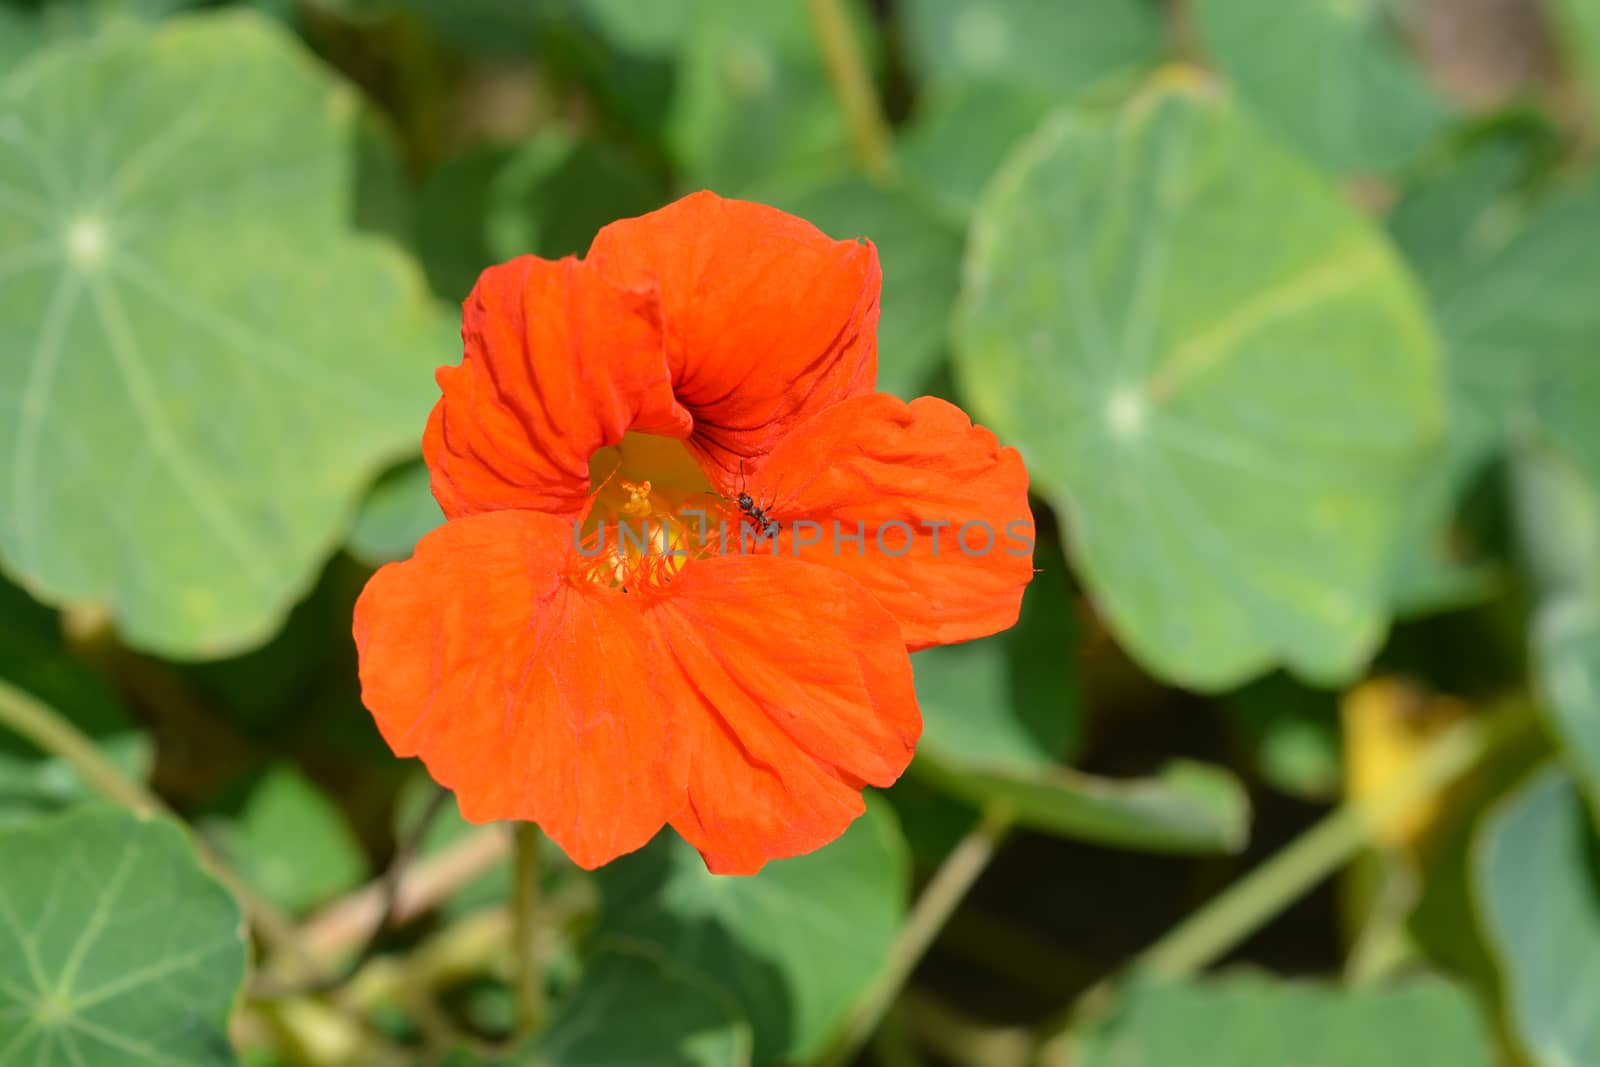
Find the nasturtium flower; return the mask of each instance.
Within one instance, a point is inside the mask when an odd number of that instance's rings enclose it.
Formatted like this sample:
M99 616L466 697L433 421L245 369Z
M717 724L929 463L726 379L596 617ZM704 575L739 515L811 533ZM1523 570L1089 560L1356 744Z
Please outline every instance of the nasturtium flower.
M1018 455L943 399L905 401L874 391L881 268L871 242L831 240L807 222L765 206L700 193L600 231L584 259L522 257L485 270L463 308L464 362L438 370L441 392L422 445L445 522L421 541L411 559L383 567L366 586L354 612L363 699L396 754L419 757L472 821L533 820L580 865L592 868L637 848L670 823L718 873L744 873L831 842L864 810L863 787L891 785L908 765L921 728L908 652L994 633L1013 624L1033 566L1026 472Z

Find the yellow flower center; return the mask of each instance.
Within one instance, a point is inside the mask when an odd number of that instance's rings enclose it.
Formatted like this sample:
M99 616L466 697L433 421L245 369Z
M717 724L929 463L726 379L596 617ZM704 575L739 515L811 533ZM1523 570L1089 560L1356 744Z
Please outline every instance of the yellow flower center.
M580 535L580 551L585 564L583 575L591 581L626 591L664 585L689 561L715 552L715 531L727 507L682 440L629 432L619 445L600 449L590 459L591 491L595 499Z

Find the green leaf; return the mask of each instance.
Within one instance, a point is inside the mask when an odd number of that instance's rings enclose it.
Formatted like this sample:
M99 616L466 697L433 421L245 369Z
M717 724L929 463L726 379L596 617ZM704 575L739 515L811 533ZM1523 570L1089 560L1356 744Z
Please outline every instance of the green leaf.
M1387 219L1390 232L1431 293L1445 293L1456 275L1494 256L1524 222L1520 191L1553 143L1553 133L1541 123L1517 121L1494 124L1473 132L1464 145L1410 185ZM1410 615L1462 606L1488 598L1501 582L1496 567L1464 549L1457 509L1500 443L1499 408L1473 399L1469 375L1462 375L1461 353L1447 347L1449 423L1445 458L1424 476L1415 493L1407 529L1391 570L1392 601L1397 611Z
M756 1063L806 1061L822 1051L849 1008L879 974L905 914L909 877L905 846L891 813L881 800L869 796L868 812L835 842L810 855L771 863L756 876L740 877L711 875L694 849L672 834L663 834L641 851L618 860L597 872L603 903L601 935L633 939L656 947L679 966L716 983L736 999L754 1031Z
M1163 51L1164 27L1159 5L1141 0L969 0L908 0L899 6L910 63L925 83L936 85L955 80L984 79L1028 87L1059 100L1101 82L1138 73L1154 65Z
M1000 634L967 643L929 648L912 656L917 694L925 725L918 753L952 765L1028 771L1051 769L1079 741L1082 728L1080 701L1072 660L1076 636L1065 561L1056 549L1040 546L1035 553L1037 572L1025 592L1017 624Z
M1482 824L1474 867L1478 901L1485 931L1500 961L1504 1000L1512 1028L1533 1067L1568 1067L1600 1061L1600 1015L1591 1010L1600 980L1600 874L1594 865L1597 843L1593 828L1585 821L1582 800L1573 782L1560 772L1548 771L1536 777L1509 798Z
M750 1062L750 1034L729 995L675 966L668 957L646 946L613 941L596 952L585 971L583 979L533 1047L538 1062L555 1067L739 1067Z
M0 833L0 1012L0 1062L11 1064L71 1064L75 1067L128 1067L133 1064L162 1064L174 1067L220 1067L237 1062L227 1040L226 1024L244 980L246 954L242 917L235 902L200 865L184 833L171 821L145 819L120 811L84 809Z
M1408 183L1386 219L1389 231L1418 274L1431 288L1449 281L1454 271L1478 264L1498 251L1522 225L1522 193L1544 160L1560 152L1559 134L1542 119L1519 116L1469 131L1462 143Z
M878 248L884 276L878 336L878 390L909 399L925 394L944 362L949 309L957 294L964 235L914 193L902 188L883 188L861 177L844 177L799 188L777 186L753 196L806 219L836 239L870 238Z
M614 220L640 215L663 205L668 197L664 185L651 177L639 160L607 142L582 138L568 130L545 129L507 159L490 186L487 216L488 247L497 261L532 252L549 259L583 254L600 228Z
M1565 452L1535 440L1521 442L1511 455L1509 486L1520 554L1539 596L1546 602L1574 599L1600 604L1600 493L1600 486L1590 481Z
M667 143L680 166L684 183L734 196L760 179L775 175L834 169L849 159L848 137L824 70L804 3L748 3L743 0L699 0L676 60L674 89L665 129Z
M1600 182L1554 196L1530 214L1507 207L1487 216L1473 255L1458 256L1424 276L1447 348L1457 430L1471 456L1488 455L1501 446L1511 427L1534 423L1569 451L1600 484L1600 436L1588 414L1600 391L1594 370L1600 350L1600 304L1590 298L1600 282Z
M1178 760L1149 778L1115 779L1086 774L1059 765L1063 755L1077 745L1081 729L1079 693L1071 665L1075 635L1065 562L1056 551L1041 548L1035 556L1039 570L1025 593L1018 624L1001 634L964 644L926 649L913 657L919 703L924 716L924 731L913 768L919 778L976 805L1003 803L1020 825L1048 833L1122 847L1177 852L1233 851L1243 846L1248 832L1248 800L1240 784L1227 770Z
M1389 567L1389 599L1396 615L1412 617L1466 607L1489 600L1504 586L1504 576L1495 562L1483 556L1460 531L1458 523L1461 500L1473 485L1481 459L1470 452L1471 444L1451 434L1445 459L1420 477L1399 536L1399 543Z
M0 389L17 407L0 434L0 469L8 470L0 516L0 551L9 569L51 601L104 603L115 611L121 636L138 646L178 657L216 656L257 644L277 626L341 536L358 492L387 460L416 448L433 390L429 371L455 348L411 261L385 242L351 234L350 215L360 131L358 98L324 72L285 31L259 16L240 12L172 19L154 30L124 30L41 52L0 86Z
M1402 1064L1406 1067L1492 1067L1497 1061L1491 1038L1469 994L1440 979L1424 978L1353 990L1253 975L1238 975L1214 980L1181 984L1139 983L1120 1000L1116 1014L1090 1034L1078 1062L1083 1067L1307 1067L1373 1067Z
M39 45L43 35L36 18L28 13L0 5L0 71L9 70L31 51Z
M452 1054L439 1067L748 1067L752 1038L732 999L717 987L681 969L656 948L625 940L608 940L597 946L576 989L558 1006L548 1028L536 1039L507 1055L484 1058L463 1049Z
M8 72L29 52L51 41L94 34L109 28L114 29L127 20L153 20L165 17L195 4L199 0L46 0L31 5L23 4L23 11L0 2L0 72Z
M41 815L65 810L79 803L97 798L98 794L66 760L30 752L23 754L10 750L10 745L0 741L0 828L27 823ZM153 762L153 747L148 736L130 729L97 739L102 756L126 778L140 780L148 778Z
M307 597L293 607L285 624L269 641L242 654L228 658L170 665L170 669L199 697L210 712L224 716L231 725L272 749L282 749L288 736L315 737L315 749L324 750L354 736L366 744L363 750L392 756L360 708L356 650L350 637L351 615L360 590L370 576L364 567L336 556Z
M358 559L372 566L409 557L421 537L442 523L445 519L431 492L429 472L424 463L419 459L389 470L374 485L361 505L347 546Z
M1388 0L1306 0L1291 6L1272 0L1200 0L1196 8L1198 26L1222 71L1234 83L1242 100L1285 140L1325 167L1342 171L1387 172L1410 160L1448 125L1449 114L1403 49L1387 14Z
M1205 690L1226 689L1280 662L1314 683L1333 684L1352 677L1376 647L1387 623L1388 570L1418 474L1433 457L1443 427L1438 349L1416 289L1392 250L1322 177L1275 145L1205 85L1175 75L1158 81L1112 116L1064 110L1019 149L988 188L974 225L955 336L957 376L976 415L1024 452L1035 485L1066 517L1077 567L1119 638L1142 663L1164 678Z
M1038 125L1053 104L1048 94L996 81L962 81L922 97L911 121L901 131L896 151L898 163L911 181L925 188L951 216L964 220L972 214L982 189L1011 148Z
M283 764L270 769L255 783L236 818L216 821L220 849L234 870L269 900L291 913L303 913L360 884L368 872L364 853L337 805L293 767Z
M423 185L418 208L418 251L435 291L455 303L466 297L483 269L493 263L532 253L550 259L583 254L597 231L608 222L654 210L667 200L667 191L637 160L616 146L561 127L549 127L518 147L494 146L476 149L438 166Z
M946 763L935 755L919 758L918 771L951 792L977 803L997 803L1006 806L1019 825L1065 837L1134 850L1177 853L1239 852L1247 844L1249 822L1249 800L1240 782L1223 767L1180 759L1168 762L1148 777L1120 779L1091 775L1065 768L1029 770Z
M458 302L466 299L482 270L496 260L489 249L486 219L494 180L515 152L507 146L481 147L446 161L431 172L421 186L417 199L415 249L434 292L443 299Z
M673 51L682 45L690 36L697 7L703 0L657 0L644 6L632 0L579 0L579 5L606 35L628 50L641 53Z

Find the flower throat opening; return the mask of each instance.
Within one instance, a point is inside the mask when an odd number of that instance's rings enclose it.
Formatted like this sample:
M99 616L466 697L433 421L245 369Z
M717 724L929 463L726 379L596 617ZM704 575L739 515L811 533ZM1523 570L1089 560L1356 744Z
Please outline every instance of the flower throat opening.
M596 583L629 592L664 586L690 561L718 553L717 527L722 523L728 507L682 440L647 434L628 433L618 445L601 448L590 457L592 507L578 537L580 576Z

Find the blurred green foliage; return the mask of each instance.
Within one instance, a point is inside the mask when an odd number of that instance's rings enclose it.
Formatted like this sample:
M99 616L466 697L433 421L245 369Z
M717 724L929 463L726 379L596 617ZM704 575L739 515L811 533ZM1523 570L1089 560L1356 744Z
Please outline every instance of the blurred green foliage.
M1439 0L839 0L888 119L887 169L861 158L805 0L0 0L0 1065L775 1064L1020 1067L1066 1051L1080 1067L1600 1064L1600 834L1600 8L1590 0L1532 0L1471 10ZM516 1035L504 828L472 827L381 743L359 701L349 613L364 578L442 521L417 450L439 366L459 358L456 309L485 265L523 254L581 255L598 228L702 187L777 204L840 238L871 238L883 262L879 388L955 400L1026 458L1040 527L1036 576L1012 631L913 657L926 731L911 773L833 845L743 879L718 878L672 835L593 874L546 850L541 938L551 1010L541 1034ZM1302 832L1331 806L1417 779L1444 727L1417 712L1445 692L1469 729L1526 706L1537 729L1491 753L1467 782L1388 822L1375 813L1328 891L1209 900L1251 870L1289 871L1329 838ZM1221 950L1100 991L1166 929L1209 936L1248 905L1258 908ZM1407 679L1374 732L1346 730L1349 690L1375 674ZM184 822L101 807L106 777L152 788ZM87 741L14 734L39 701ZM285 936L346 981L311 982ZM385 869L409 872L393 908Z

